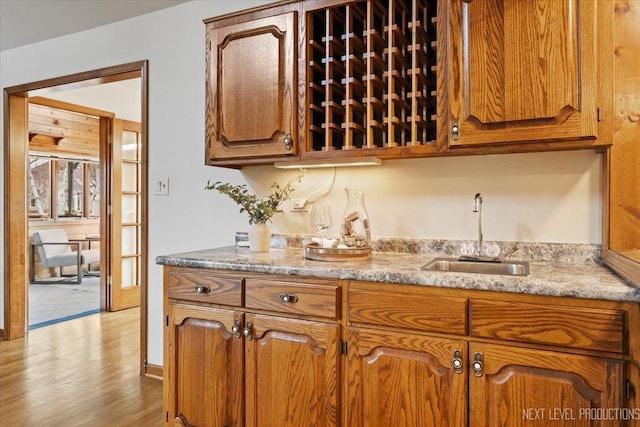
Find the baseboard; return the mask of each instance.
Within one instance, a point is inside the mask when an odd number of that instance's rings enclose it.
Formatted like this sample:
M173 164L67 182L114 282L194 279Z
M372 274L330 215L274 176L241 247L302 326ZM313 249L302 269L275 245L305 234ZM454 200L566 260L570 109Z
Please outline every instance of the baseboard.
M5 340L5 338L4 329L0 329L0 340Z
M163 367L158 365L146 364L145 369L145 376L161 380L163 379Z

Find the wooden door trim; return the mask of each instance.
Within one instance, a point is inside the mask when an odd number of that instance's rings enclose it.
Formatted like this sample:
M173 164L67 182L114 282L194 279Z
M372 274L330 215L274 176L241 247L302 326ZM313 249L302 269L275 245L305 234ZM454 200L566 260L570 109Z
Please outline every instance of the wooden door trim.
M26 141L28 141L28 99L24 93L12 93L5 88L4 95L4 126L5 131L4 150L4 282L4 339L11 339L23 337L27 329L27 315L26 311L27 297L27 261L28 257L27 242L28 234L27 225L28 217L26 195L27 156L28 148Z
M142 113L141 117L143 170L142 177L142 184L146 190L148 180L147 176L148 92L148 61L144 60L4 88L3 92L4 112L4 201L4 322L3 339L15 339L25 336L27 330L26 309L28 284L27 259L27 242L26 171L27 143L28 139L24 133L27 129L27 118L28 92L43 89L59 90L90 86L135 78L141 78ZM147 347L147 252L148 248L147 215L148 202L147 197L143 197L142 206L143 238L141 272L142 276L141 297L140 352L141 373L146 373ZM107 206L103 204L101 215L106 219Z

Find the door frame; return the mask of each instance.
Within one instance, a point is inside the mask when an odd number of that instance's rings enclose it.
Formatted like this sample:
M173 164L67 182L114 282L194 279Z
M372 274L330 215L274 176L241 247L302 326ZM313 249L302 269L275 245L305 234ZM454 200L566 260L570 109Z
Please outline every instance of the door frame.
M4 115L4 207L4 323L3 338L8 340L24 337L28 329L26 314L28 294L28 217L26 196L27 182L28 135L24 134L28 127L28 92L46 88L67 89L91 86L135 78L141 78L141 104L142 176L141 180L142 188L148 189L148 60L138 61L10 87L3 89ZM142 281L140 289L140 374L147 374L147 315L148 199L148 193L141 200L142 243L141 252L141 273ZM101 236L109 220L108 208L104 202L101 207ZM101 151L106 149L101 141Z

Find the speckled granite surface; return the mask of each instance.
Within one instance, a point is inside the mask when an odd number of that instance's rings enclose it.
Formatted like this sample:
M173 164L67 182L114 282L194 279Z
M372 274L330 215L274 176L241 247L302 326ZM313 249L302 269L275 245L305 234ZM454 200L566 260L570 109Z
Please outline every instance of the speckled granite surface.
M329 262L306 260L302 247L276 247L265 253L250 252L247 248L227 247L156 257L157 264L219 269L312 277L381 282L464 289L485 290L530 294L624 301L640 301L640 289L620 277L588 256L586 262L583 255L577 256L573 248L565 248L561 258L547 261L534 257L530 258L531 275L524 277L505 276L501 275L422 271L418 268L435 257L452 255L446 251L427 253L389 252L373 252L371 260L352 262ZM515 259L520 252L516 248L508 258ZM568 263L562 257L567 257L572 260ZM549 252L541 249L541 253Z
M600 262L601 245L592 244L570 244L558 243L485 241L483 246L494 246L499 248L500 259L513 259L533 261L574 262ZM461 247L466 246L473 246L476 241L470 240L418 239L396 238L377 238L372 240L372 251L377 252L392 252L416 254L428 254L436 256L449 256L456 257L463 255ZM302 248L310 241L311 237L302 235L273 235L270 247L277 248ZM247 240L246 233L237 233L236 240Z

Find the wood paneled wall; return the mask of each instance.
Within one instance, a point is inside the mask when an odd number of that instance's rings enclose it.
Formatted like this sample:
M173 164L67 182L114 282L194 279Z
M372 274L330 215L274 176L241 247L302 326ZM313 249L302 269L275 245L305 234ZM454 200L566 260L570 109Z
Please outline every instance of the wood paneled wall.
M615 72L614 76L615 88L615 120L614 143L610 150L610 247L620 253L640 261L640 83L640 25L640 0L632 1L616 1L615 8L614 42L615 46Z
M29 103L29 151L48 152L53 155L69 155L99 158L99 146L100 128L99 117L88 112L79 111L78 107L68 104L52 100L37 98L32 98Z

